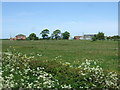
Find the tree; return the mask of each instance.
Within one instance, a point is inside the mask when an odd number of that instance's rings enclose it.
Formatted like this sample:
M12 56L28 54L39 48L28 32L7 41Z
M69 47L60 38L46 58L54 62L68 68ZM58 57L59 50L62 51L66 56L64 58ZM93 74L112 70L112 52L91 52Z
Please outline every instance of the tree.
M69 39L70 35L70 33L66 31L63 33L62 34L62 38L65 39Z
M38 40L40 38L36 37L35 36L35 40Z
M52 32L54 33L52 34L53 36L56 40L61 38L61 31L58 29Z
M105 39L110 40L113 38L110 36Z
M92 41L96 41L97 39L97 35L96 34L92 37Z
M96 37L98 40L105 40L105 37L103 32L99 32Z
M105 37L103 32L98 32L98 34L96 34L92 37L92 41L101 40L105 40Z
M40 34L42 35L43 39L47 39L48 38L49 30L48 29L44 29L43 32L42 30Z
M28 39L33 40L38 40L38 38L35 33L31 33L28 38Z
M111 37L113 41L114 40L115 41L120 40L120 36L119 35L115 35Z

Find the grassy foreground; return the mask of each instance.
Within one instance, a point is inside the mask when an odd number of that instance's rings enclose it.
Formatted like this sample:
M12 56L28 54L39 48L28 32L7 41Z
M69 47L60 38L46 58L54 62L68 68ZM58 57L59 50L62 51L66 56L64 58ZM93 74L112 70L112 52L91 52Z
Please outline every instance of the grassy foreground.
M0 77L0 82L2 82L4 86L0 86L0 87L9 88L62 88L86 88L90 89L97 88L109 88L120 89L120 84L119 77L120 73L118 69L118 42L116 41L98 41L94 42L90 41L72 40L50 40L28 41L15 41L3 40L2 45L2 58L0 57L2 61L2 68L0 67L2 71L2 77Z
M54 60L64 62L68 62L75 66L77 66L81 64L85 59L96 60L103 69L110 71L118 71L118 42L116 41L97 41L93 42L91 41L73 40L48 40L30 41L15 41L3 40L2 43L2 51L4 52L11 47L12 47L18 52L20 52L27 55L28 56L32 56L36 59L41 61L42 60L47 60L49 61ZM13 50L12 48L11 50Z

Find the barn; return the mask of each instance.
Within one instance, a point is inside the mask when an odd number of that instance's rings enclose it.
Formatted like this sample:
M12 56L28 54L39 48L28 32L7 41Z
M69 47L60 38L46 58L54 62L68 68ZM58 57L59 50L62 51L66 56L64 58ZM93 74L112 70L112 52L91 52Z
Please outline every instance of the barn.
M17 35L13 38L10 37L10 40L25 40L26 38L26 36L22 34L19 34Z
M15 36L16 40L25 40L26 38L26 36L22 34L19 34Z
M92 40L92 36L93 38L95 34L84 34L83 39L86 40Z
M81 40L79 39L83 36L74 36L75 41L76 40Z

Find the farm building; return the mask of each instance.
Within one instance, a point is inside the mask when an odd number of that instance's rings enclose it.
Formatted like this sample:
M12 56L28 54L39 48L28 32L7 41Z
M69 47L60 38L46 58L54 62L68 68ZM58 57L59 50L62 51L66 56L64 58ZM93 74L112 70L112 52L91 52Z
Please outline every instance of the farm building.
M84 40L91 40L92 38L95 34L84 34L83 37Z
M79 39L83 36L74 36L75 41L76 40L81 40Z
M26 36L22 34L20 34L16 35L14 38L10 38L10 40L25 40L26 38Z
M22 39L23 40L27 39L26 38L26 36L22 34L19 34L15 36L16 38L16 40Z

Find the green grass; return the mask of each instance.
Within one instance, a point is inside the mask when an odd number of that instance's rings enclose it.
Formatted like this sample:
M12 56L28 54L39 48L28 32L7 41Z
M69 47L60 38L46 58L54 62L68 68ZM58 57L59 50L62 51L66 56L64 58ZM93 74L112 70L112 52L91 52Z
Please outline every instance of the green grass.
M57 61L65 62L69 62L74 65L79 65L83 60L88 59L92 59L98 61L101 67L102 67L106 70L111 71L118 71L118 42L116 41L99 41L91 42L93 41L76 40L48 40L30 41L17 41L3 40L2 43L2 51L4 52L11 46L15 48L16 50L16 51L20 52L29 56L33 56L38 60L47 60L49 61L54 60L58 56ZM38 56L37 54L41 54L43 56ZM59 56L61 57L58 57Z

